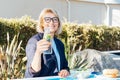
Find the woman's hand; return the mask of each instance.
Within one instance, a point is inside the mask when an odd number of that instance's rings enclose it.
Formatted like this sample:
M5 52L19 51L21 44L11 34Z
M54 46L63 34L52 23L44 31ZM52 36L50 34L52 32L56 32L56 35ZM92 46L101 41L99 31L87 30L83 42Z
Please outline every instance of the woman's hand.
M44 39L43 39L39 41L38 41L36 45L36 50L35 54L33 58L33 60L31 64L31 72L37 72L41 70L41 55L43 52L44 51L48 50L51 44L50 42Z
M51 45L52 44L48 41L44 39L43 39L39 41L38 40L37 45L36 52L38 53L42 53L47 50L48 50Z
M61 70L58 74L58 76L63 77L67 77L70 73L65 69Z

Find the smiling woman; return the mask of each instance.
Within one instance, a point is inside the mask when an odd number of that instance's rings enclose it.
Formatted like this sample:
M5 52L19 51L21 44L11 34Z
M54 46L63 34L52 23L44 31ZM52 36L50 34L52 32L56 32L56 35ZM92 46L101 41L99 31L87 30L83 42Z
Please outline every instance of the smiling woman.
M51 25L54 23L54 26L57 26L59 28L57 29L55 34L57 34L61 33L61 23L58 15L56 11L51 9L52 10L46 10L44 9L41 13L39 17L39 19L37 29L38 32L43 32L44 31L44 27L46 27L51 26L51 28L53 27ZM52 22L52 24L50 23ZM46 13L47 13L47 14L46 15ZM53 13L55 14L52 14ZM52 20L52 21L51 21L51 20Z
M27 44L26 48L27 64L25 75L25 77L33 77L50 76L57 76L57 75L61 77L67 77L69 74L69 70L68 63L65 56L64 51L64 46L62 42L54 36L61 32L61 25L60 21L59 16L58 16L56 11L50 8L45 8L41 13L39 19L38 25L37 28L38 34L37 34L30 38ZM47 38L51 38L49 40L45 38L44 39L44 35L46 38L46 33L49 35ZM47 51L51 48L52 51ZM47 27L50 30L46 30ZM48 31L50 32L46 32L46 31Z

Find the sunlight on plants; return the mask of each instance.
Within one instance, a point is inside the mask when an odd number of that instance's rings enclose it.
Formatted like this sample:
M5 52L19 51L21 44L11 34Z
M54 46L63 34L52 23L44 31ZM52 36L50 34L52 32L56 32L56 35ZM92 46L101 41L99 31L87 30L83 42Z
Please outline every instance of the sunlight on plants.
M19 34L15 35L14 36L11 42L10 42L9 38L10 40L9 33L7 33L7 44L2 46L0 46L0 79L4 80L9 79L21 77L23 77L24 74L22 72L23 69L25 69L25 67L21 65L27 60L22 61L22 60L19 55L20 55L21 46L22 42L22 39L19 43L18 40Z

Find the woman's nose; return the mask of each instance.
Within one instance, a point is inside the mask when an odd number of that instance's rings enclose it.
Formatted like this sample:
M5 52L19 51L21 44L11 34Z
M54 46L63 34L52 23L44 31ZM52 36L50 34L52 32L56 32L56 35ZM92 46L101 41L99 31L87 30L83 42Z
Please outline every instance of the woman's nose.
M50 22L52 24L55 22L51 19Z

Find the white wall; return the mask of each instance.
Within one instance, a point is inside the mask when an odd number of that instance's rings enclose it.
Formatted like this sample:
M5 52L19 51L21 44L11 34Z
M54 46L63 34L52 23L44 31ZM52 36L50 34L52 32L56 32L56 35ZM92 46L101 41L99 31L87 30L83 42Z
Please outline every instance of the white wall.
M24 7L25 3L24 1L26 0L1 0L0 3L0 17L4 17L9 18L16 17L16 16L20 17L25 14L25 8L24 10L25 6Z
M114 4L120 4L120 0L76 0L79 1L83 1L92 2L101 3Z
M72 1L74 2L71 1L71 5L72 3L71 8L71 21L73 21L77 20L78 22L85 23L102 24L100 23L104 24L105 16L105 6L102 4L87 3L85 2L76 2Z
M8 18L21 17L25 15L28 15L35 19L38 19L39 14L43 8L49 8L47 7L51 8L54 8L58 12L60 16L62 16L66 17L67 15L66 10L67 12L67 6L65 0L4 0L0 1L0 17Z
M65 0L25 0L26 5L25 6L25 12L27 15L31 15L33 18L38 19L39 14L43 8L55 8L53 9L57 10L58 14L61 16L66 16L66 12L63 11L67 11L67 6L65 2L63 1Z
M111 13L110 11L111 14L110 19L110 23L108 24L116 26L120 26L120 5L110 5L110 7ZM118 6L119 6L119 7L118 8Z
M21 17L25 15L28 15L32 17L32 18L37 20L42 9L47 7L54 8L59 14L61 19L63 20L63 16L72 22L77 21L75 22L82 23L87 23L100 24L120 26L120 0L88 0L1 0L0 3L0 17L7 18Z

